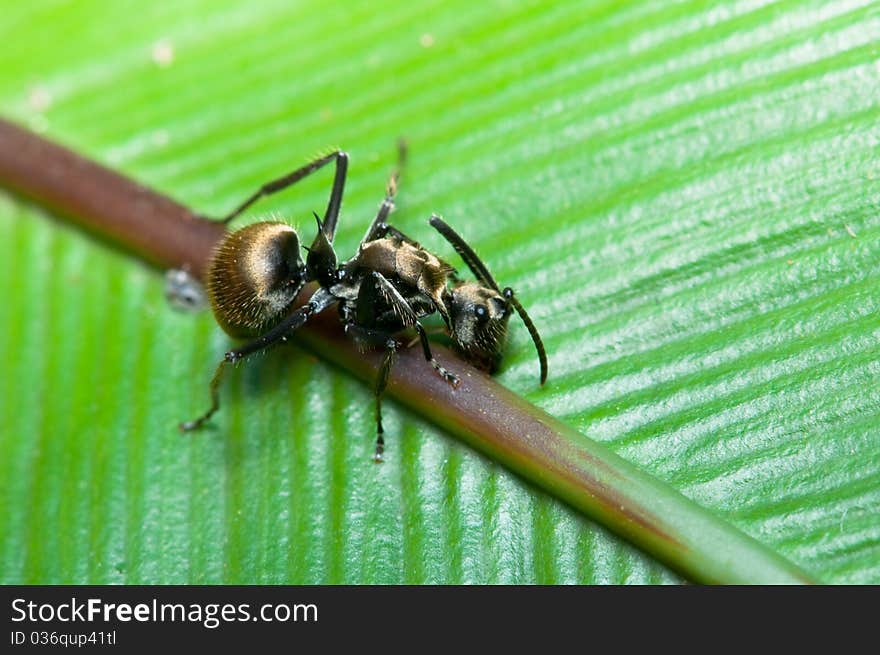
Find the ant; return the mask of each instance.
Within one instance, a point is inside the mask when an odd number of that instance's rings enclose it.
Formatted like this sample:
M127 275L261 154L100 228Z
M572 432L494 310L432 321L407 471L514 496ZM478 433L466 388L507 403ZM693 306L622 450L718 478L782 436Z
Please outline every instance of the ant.
M227 225L260 198L281 191L331 162L335 162L334 182L323 221L316 213L317 233L303 263L299 238L292 226L276 221L259 222L229 233L217 246L209 262L206 278L207 293L217 322L232 337L254 339L224 355L210 383L211 406L201 417L179 424L183 432L200 428L219 408L219 387L225 367L286 339L313 316L336 304L345 332L362 345L385 349L374 388L377 438L374 461L383 461L384 443L381 403L402 333L416 331L426 360L441 378L454 388L461 383L457 376L440 365L432 355L428 335L420 320L430 315L439 314L455 347L467 361L491 373L500 366L510 315L516 310L531 335L539 357L541 385L547 380L547 360L544 346L535 326L509 286L502 290L472 248L435 213L428 222L450 243L476 277L477 282L462 281L455 269L388 222L406 155L406 144L399 142L398 163L387 184L385 198L353 257L340 265L333 244L347 172L348 154L337 149L282 177L263 185L221 221ZM292 304L307 281L320 285L307 303L292 311Z

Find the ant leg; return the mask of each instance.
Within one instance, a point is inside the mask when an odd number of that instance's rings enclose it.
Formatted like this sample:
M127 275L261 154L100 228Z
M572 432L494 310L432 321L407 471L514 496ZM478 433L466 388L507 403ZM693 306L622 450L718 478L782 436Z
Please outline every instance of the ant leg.
M334 181L323 224L325 233L332 242L334 236L343 193L348 161L347 153L335 150L282 177L266 183L250 196L234 210L220 221L227 224L233 220L259 199L287 188L332 161L336 161L336 167Z
M417 323L418 318L409 302L401 294L386 277L377 271L373 271L371 275L361 283L357 301L358 307L357 315L359 324L368 325L374 324L377 318L373 311L379 299L390 305L391 309L404 327L408 327Z
M392 310L403 326L414 326L418 333L425 358L432 366L439 376L456 389L461 384L458 377L448 371L437 362L432 353L425 328L418 321L418 317L412 306L388 280L379 272L373 271L371 275L362 282L357 300L357 320L360 325L368 325L374 323L377 317L372 312L380 299L391 306ZM352 324L346 328L356 335L370 335L374 331Z
M348 160L348 154L340 152L337 160L334 180L323 223L323 231L329 241L332 243L335 233L338 218L341 207L342 198L347 170Z
M393 363L394 356L397 349L397 343L390 337L386 342L385 346L386 350L379 371L375 387L375 406L377 434L375 448L375 452L373 458L374 462L381 463L384 459L384 430L382 422L381 403L383 394L387 385Z
M396 196L401 175L406 164L408 152L408 144L404 138L399 138L397 144L397 159L395 169L393 170L386 187L386 196L392 197Z
M179 429L183 432L199 429L205 422L209 420L214 413L219 410L219 387L225 366L231 361L229 358L230 353L226 353L225 359L221 360L212 378L209 386L211 402L211 406L206 412L196 419L179 423Z
M207 411L196 419L179 423L180 430L185 432L198 429L214 415L219 409L219 386L227 364L235 363L253 354L280 342L286 341L291 333L303 326L311 316L321 312L335 300L325 289L319 289L308 303L295 311L276 326L256 339L236 349L228 351L218 365L210 384L211 405Z
M385 236L389 228L387 221L389 215L394 208L394 199L397 193L402 172L406 162L407 154L407 143L401 138L398 142L398 150L397 163L388 180L385 197L376 216L367 231L361 243L365 243ZM415 242L399 233L402 238L418 246Z
M360 327L354 329L369 331L369 327L375 327L379 317L376 312L376 308L381 304L388 306L405 328L414 324L418 318L407 301L386 277L377 271L373 271L361 281L355 306L355 322L357 326L370 326L366 328Z
M420 243L387 222L389 216L394 207L394 200L397 190L401 171L405 163L407 151L405 141L400 140L398 144L398 162L397 167L391 174L386 190L386 196L378 212L361 241L361 245L376 240L381 239L389 235L418 249L423 249ZM460 281L455 268L444 261L440 260L449 270L449 276L455 283Z
M378 271L374 271L364 279L359 290L356 310L358 323L362 325L371 325L376 319L371 310L375 306L377 297L389 305L404 327L409 327L417 324L419 316L416 312L425 309L425 304L417 301L418 297L408 300ZM447 310L433 297L425 296L429 301L430 313L436 309L448 325L449 319ZM450 266L448 272L455 271Z
M432 366L440 377L454 388L457 388L460 384L460 379L455 375L451 373L439 364L433 356L430 349L428 338L426 331L421 324L416 323L415 326L419 336L425 358Z

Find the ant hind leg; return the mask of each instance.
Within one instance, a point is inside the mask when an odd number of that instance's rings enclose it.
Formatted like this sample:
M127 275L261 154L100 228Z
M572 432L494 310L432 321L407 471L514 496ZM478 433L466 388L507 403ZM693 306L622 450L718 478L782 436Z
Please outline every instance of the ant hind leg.
M179 423L179 429L183 432L192 431L200 428L206 422L218 411L220 406L219 399L219 387L225 367L230 361L228 352L226 357L219 363L209 385L211 401L211 406L207 411L196 419Z
M263 197L276 193L296 183L332 161L336 161L336 167L334 181L323 224L323 230L328 239L332 242L340 209L347 171L348 159L348 154L339 150L335 150L330 153L314 160L288 174L264 184L229 214L219 221L227 225L258 200Z
M319 289L306 304L296 310L277 325L256 339L236 349L227 352L218 365L209 385L211 405L207 411L196 419L180 422L179 427L181 431L186 432L198 429L214 415L219 409L219 387L225 370L228 364L233 364L255 353L265 349L280 342L286 341L290 334L304 325L310 317L322 311L336 300L325 290Z

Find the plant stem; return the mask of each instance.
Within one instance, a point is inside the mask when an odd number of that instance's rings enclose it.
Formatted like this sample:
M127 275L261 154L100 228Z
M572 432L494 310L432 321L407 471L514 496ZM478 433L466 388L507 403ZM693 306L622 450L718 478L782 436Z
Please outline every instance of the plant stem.
M440 364L458 374L462 384L455 390L435 374L416 347L399 352L387 393L414 411L574 507L694 581L713 583L811 583L810 578L792 563L687 498L668 485L517 396L440 345L431 347ZM162 268L187 266L202 276L212 248L224 234L223 226L198 216L185 207L114 172L0 119L0 183L71 219ZM299 341L331 362L366 381L373 381L381 358L378 352L361 353L327 312L296 334Z
M226 231L222 225L201 218L184 206L117 173L0 118L0 183L79 224L98 236L121 246L160 268L187 266L195 274L201 276L213 246Z

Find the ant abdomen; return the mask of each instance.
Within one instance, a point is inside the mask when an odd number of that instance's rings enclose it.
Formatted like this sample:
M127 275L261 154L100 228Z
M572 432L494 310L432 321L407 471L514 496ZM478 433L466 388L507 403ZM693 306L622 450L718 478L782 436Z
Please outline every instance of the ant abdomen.
M259 222L230 233L218 245L211 257L206 278L206 285L213 312L218 323L229 335L240 338L259 335L279 322L286 314L304 284L305 278L305 266L300 253L300 244L296 231L288 225L278 222Z

